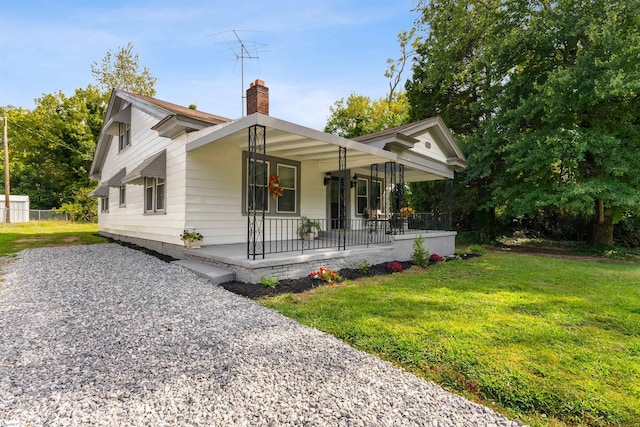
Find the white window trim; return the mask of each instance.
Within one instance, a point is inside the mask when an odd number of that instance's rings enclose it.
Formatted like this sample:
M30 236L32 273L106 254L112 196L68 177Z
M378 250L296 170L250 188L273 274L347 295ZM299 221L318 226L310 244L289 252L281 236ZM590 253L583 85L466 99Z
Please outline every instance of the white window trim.
M271 206L271 198L269 192L268 186L270 175L271 165L271 161L265 161L267 171L265 181L265 186L259 185L257 187L263 187L266 195L266 205L265 212L270 212ZM245 210L246 212L250 211L249 202L250 202L249 191L249 182L245 186L245 193L246 197ZM248 171L250 167L250 161L251 159L247 157L246 167ZM257 163L262 163L261 161Z
M127 123L119 122L118 137L118 142L119 152L122 151L131 145L130 125Z
M164 214L166 211L166 180L160 178L156 178L144 177L144 213L147 215L160 214ZM158 180L162 180L161 187L162 185L164 207L160 208L157 207L158 195L158 187L159 185ZM147 210L148 202L147 190L148 188L152 188L151 197L152 197L151 204L152 208Z
M372 181L370 177L361 176L357 176L357 180L360 181L361 180L366 181L366 207L369 212L373 211L378 209L374 206L370 206L371 198L372 194L370 192L370 188L372 191L372 182L377 182L379 185L379 191L377 197L382 205L383 184L382 180L378 179L373 179ZM359 196L357 192L357 186L356 184L355 201L355 212L356 216L364 216L364 212L360 213L358 211L358 198L364 196ZM382 206L379 208L382 209Z
M357 177L357 181L355 189L356 189L355 196L356 197L355 204L356 216L364 216L365 211L368 207L369 201L369 179L364 178L360 177ZM359 187L358 182L363 181L365 182L365 194L363 195L358 194L358 189ZM358 200L363 197L365 198L364 210L362 212L358 212L359 205Z
M283 211L279 209L279 198L276 202L276 212L284 214L294 214L299 211L298 203L297 202L298 198L297 179L298 174L298 170L297 166L283 163L276 163L276 174L280 175L280 167L286 168L293 169L294 173L294 187L282 187L283 190L294 190L294 207L293 211Z
M100 212L103 213L109 213L109 197L107 196L105 197L100 197Z
M302 180L301 173L301 162L284 158L276 157L267 155L265 161L267 164L267 185L266 189L267 199L267 206L265 210L265 215L272 217L296 217L301 215L300 212L301 184ZM272 198L268 190L268 182L271 176L277 173L277 165L282 165L296 168L295 185L295 202L296 212L277 212L277 202L272 203ZM249 190L248 175L249 157L247 152L243 152L243 163L242 179L243 191L242 196L243 198L241 207L243 215L247 215L249 211L249 204L248 200Z
M127 186L123 185L119 187L119 207L124 208L122 207L126 207L126 187Z

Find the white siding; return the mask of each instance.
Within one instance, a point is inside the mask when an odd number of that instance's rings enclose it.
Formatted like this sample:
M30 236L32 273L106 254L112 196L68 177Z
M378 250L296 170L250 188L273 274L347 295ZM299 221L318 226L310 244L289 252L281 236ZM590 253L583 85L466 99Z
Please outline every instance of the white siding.
M186 227L195 228L203 234L205 245L247 242L247 216L242 214L242 174L243 150L234 145L222 143L213 143L187 153L187 165L186 174L188 184L186 188ZM324 173L319 172L316 162L302 162L300 191L301 215L313 218L326 218L326 190L323 184Z
M447 155L443 152L443 147L441 147L437 141L430 132L426 132L415 136L419 142L414 145L414 147L409 150L427 157L427 158L442 162L446 164ZM427 148L427 144L430 144L429 148Z
M184 223L184 169L185 135L173 141L167 138L159 137L157 132L150 128L157 123L156 119L133 108L131 119L131 146L118 153L117 137L112 139L103 169L102 176L103 183L125 166L128 173L148 157L166 148L167 173L165 186L166 208L165 214L150 215L144 214L144 186L139 184L126 184L126 207L119 207L119 188L110 186L109 213L99 213L99 229L110 233L177 244L182 244L179 236L183 229Z

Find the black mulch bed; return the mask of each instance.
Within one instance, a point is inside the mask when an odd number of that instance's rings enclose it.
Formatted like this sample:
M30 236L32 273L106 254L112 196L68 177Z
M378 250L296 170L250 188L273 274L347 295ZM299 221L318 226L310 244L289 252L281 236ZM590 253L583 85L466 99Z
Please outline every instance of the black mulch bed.
M104 236L100 237L106 238L109 242L118 244L125 247L140 251L144 253L155 257L167 263L172 262L178 260L178 259L158 252L132 243L117 240Z
M326 283L316 279L307 276L299 279L284 279L275 287L269 287L258 284L247 283L238 281L232 281L220 284L225 289L231 292L253 299L259 298L265 296L274 296L286 293L300 293L319 286L326 285ZM343 269L339 271L339 275L345 279L352 280L363 277L367 277L391 274L392 272L387 266L387 262L379 264L371 265L366 273L362 273L358 269L350 268ZM399 262L405 271L413 265L410 260L409 261ZM467 259L479 256L475 254L465 254L458 257L462 259Z

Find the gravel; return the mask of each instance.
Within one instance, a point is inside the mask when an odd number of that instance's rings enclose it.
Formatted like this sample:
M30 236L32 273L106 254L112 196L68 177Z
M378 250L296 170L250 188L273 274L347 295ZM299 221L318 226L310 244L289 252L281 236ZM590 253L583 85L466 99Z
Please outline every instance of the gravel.
M116 244L24 250L5 270L4 281L0 282L0 426L171 426L299 426L520 426L487 408L450 393L370 355L358 351L331 336L302 325L212 284L186 269Z

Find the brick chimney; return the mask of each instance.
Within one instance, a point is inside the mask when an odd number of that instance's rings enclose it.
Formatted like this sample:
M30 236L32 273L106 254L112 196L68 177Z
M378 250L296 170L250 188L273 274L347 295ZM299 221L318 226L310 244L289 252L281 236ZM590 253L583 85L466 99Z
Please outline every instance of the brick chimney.
M258 79L251 83L249 88L246 92L247 108L247 116L257 112L267 115L269 114L269 91L268 87L264 86L264 81Z

